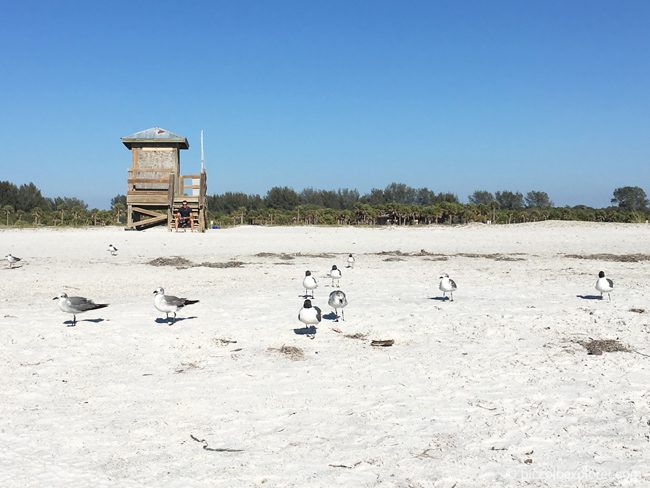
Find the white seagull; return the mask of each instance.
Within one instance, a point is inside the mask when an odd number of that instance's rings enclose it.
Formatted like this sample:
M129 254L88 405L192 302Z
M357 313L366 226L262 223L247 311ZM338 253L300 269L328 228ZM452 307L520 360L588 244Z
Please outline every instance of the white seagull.
M108 306L108 304L95 304L92 300L82 297L68 297L67 293L62 293L58 296L53 298L53 300L59 300L58 303L60 309L64 312L73 314L73 321L72 326L76 326L76 315L89 311L104 308Z
M341 319L344 320L344 313L343 309L348 305L348 301L344 292L340 290L336 290L331 292L329 296L328 303L330 307L334 308L336 317L336 321L338 322L338 309L341 309Z
M449 278L449 275L445 273L439 277L440 279L439 289L443 292L443 297L446 297L446 293L450 293L451 301L453 301L453 292L457 290L457 285L453 280Z
M611 301L610 291L613 291L614 285L613 281L610 279L605 277L605 273L601 270L598 275L598 279L595 285L596 290L601 293L601 300L603 297L603 293L607 293L610 301Z
M309 291L311 291L311 297L313 298L314 297L313 292L313 290L317 288L318 285L315 279L312 275L310 271L306 271L305 276L303 280L303 286L305 289L305 296L309 296L310 295Z
M8 262L9 263L9 267L12 268L14 264L22 260L21 259L10 254L8 254L5 258Z
M321 321L321 312L320 308L312 305L311 301L308 299L304 301L303 307L300 311L298 315L298 319L303 323L308 326L313 325L318 325Z
M169 320L169 314L173 313L173 319L172 323L174 323L176 319L176 312L185 306L194 304L199 302L199 300L192 300L164 294L164 289L160 287L153 292L154 296L154 305L157 310L166 313L166 320Z
M112 256L116 256L117 254L118 249L112 244L109 244L107 251L110 252Z
M342 276L341 270L336 267L338 266L334 265L333 265L331 270L329 274L332 280L332 287L336 286L334 285L335 280L337 289L340 285L339 281Z
M354 267L355 259L352 254L349 254L348 258L347 259L347 263L348 263L347 267L349 268L353 268Z

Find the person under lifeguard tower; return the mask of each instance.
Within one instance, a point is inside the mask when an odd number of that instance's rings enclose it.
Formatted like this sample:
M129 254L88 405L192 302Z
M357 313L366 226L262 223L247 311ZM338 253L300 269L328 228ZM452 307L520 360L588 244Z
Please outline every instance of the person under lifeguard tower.
M193 221L192 214L192 209L188 205L187 201L184 200L181 207L178 209L176 217L176 230L177 232L179 227L184 228L190 227L192 232L194 231Z

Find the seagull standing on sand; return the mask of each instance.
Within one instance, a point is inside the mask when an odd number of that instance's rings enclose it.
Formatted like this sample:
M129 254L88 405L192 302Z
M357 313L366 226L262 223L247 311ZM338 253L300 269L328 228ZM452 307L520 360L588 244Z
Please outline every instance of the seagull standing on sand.
M347 263L348 263L347 267L349 268L353 268L354 267L355 259L352 254L349 254L348 258L347 259Z
M342 276L341 270L338 269L336 265L333 265L331 270L330 272L330 276L332 280L332 287L336 286L334 285L335 280L337 289L340 285L340 279Z
M110 252L112 256L116 256L117 254L118 249L113 245L111 244L109 244L108 248L108 252Z
M21 259L10 254L9 254L4 258L8 261L9 265L9 268L12 268L14 264L22 260Z
M303 286L305 289L305 297L310 295L309 291L311 290L311 297L313 298L314 297L313 292L313 290L317 288L318 285L315 279L312 275L310 271L306 271L305 276L303 280Z
M594 287L601 293L601 300L603 297L603 293L607 293L610 301L611 301L610 291L613 291L614 285L613 281L610 279L605 277L605 273L601 270L598 275L598 279Z
M450 293L451 301L453 301L453 292L457 290L457 285L453 280L449 278L449 275L445 273L440 277L440 281L439 288L443 293L443 297L446 297L446 293Z
M328 303L330 307L334 308L336 317L336 321L338 322L338 309L341 309L341 319L345 321L343 308L347 306L348 302L346 296L344 292L340 290L336 290L331 292L329 296Z
M160 287L153 292L154 296L154 305L157 310L166 313L166 320L169 320L169 314L173 312L173 319L172 323L174 323L176 319L176 312L185 306L194 304L199 302L199 300L189 300L185 298L181 298L174 296L164 294L164 289Z
M108 304L95 304L93 301L83 297L68 297L67 293L62 293L58 296L53 298L53 300L59 300L58 303L60 309L64 312L73 314L73 319L72 326L76 326L76 315L89 311L104 308L108 306Z
M303 307L300 311L298 315L298 319L303 323L308 326L313 325L318 325L321 321L321 312L320 308L312 305L311 301L308 299L304 301Z

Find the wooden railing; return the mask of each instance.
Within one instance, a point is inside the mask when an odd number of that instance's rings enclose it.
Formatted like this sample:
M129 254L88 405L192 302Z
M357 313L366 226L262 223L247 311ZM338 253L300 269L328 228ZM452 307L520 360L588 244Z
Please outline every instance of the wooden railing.
M193 184L193 180L199 179L200 181L201 175L199 174L194 174L190 175L181 175L179 176L181 184L179 190L179 196L193 196L191 195L186 195L186 190L190 190L199 189L200 191L200 184L198 185ZM186 179L190 179L190 184L186 184Z
M179 175L152 168L145 169L128 169L128 181L127 202L129 206L129 212L134 211L152 218L133 222L129 216L128 228L139 225L143 222L153 222L160 219L160 207L167 207L166 217L169 225L173 222L173 213L180 200L187 200L196 212L196 217L200 230L204 230L207 226L207 175L204 170L199 174ZM194 190L198 190L198 194L194 194Z

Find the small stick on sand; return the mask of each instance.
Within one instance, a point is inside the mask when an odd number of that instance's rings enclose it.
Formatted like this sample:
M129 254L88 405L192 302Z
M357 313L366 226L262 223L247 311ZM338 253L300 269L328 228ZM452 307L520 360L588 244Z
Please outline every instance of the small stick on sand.
M206 450L214 452L243 452L243 449L220 448L210 448L208 445L207 441L204 439L199 439L193 435L191 434L190 433L190 437L195 441L203 444L203 449Z

